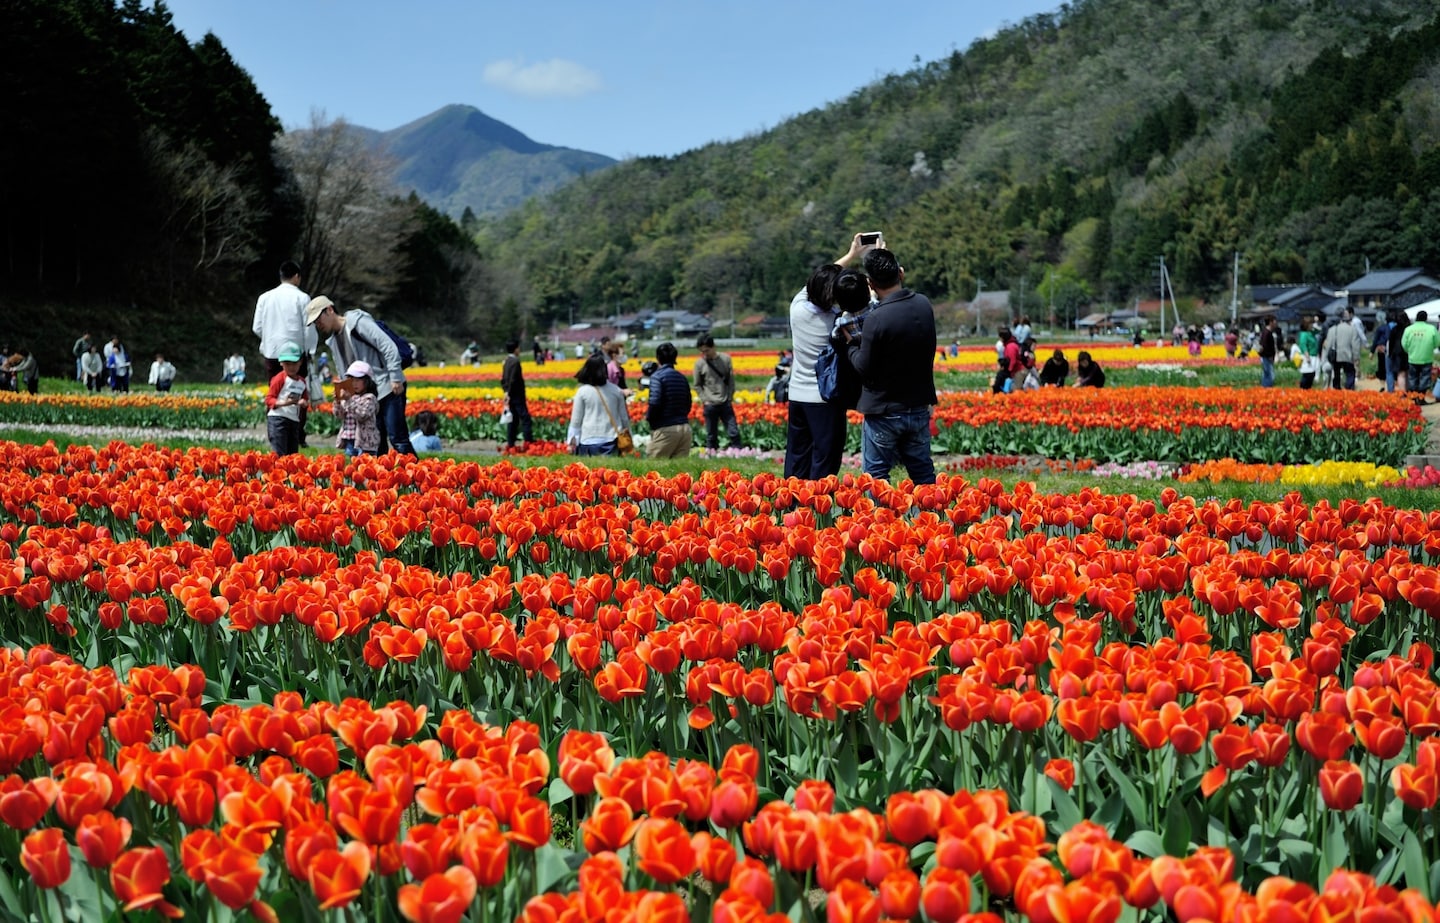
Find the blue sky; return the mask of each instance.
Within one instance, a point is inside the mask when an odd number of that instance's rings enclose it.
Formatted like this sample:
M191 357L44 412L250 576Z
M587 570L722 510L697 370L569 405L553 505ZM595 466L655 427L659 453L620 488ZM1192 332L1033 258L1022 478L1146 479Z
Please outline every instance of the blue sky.
M906 0L902 3L678 0L537 0L501 3L479 0L165 0L177 26L194 42L212 30L256 84L286 128L308 125L313 109L373 129L394 129L450 103L470 104L542 143L582 149L617 157L677 154L713 141L736 140L838 99L875 80L967 48L973 39L1058 6L1057 0L1012 0L1003 4L960 0Z

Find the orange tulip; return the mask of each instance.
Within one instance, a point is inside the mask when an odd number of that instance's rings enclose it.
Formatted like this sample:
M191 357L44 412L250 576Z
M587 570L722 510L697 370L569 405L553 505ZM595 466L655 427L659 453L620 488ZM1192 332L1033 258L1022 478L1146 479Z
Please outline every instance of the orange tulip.
M861 882L847 879L839 882L828 896L826 904L827 923L879 923L881 911L880 899L870 888Z
M594 794L594 778L596 774L609 772L615 763L615 753L603 736L597 733L571 730L562 737L558 753L560 779L576 794L582 796Z
M485 888L495 887L503 881L508 865L510 843L501 832L475 825L461 835L458 845L458 851L461 861L475 876L478 887Z
M660 818L649 818L640 825L635 837L634 846L640 869L661 884L672 884L685 878L694 872L696 865L696 854L689 835L685 828L675 820Z
M320 903L321 909L328 910L347 906L360 894L371 872L371 858L369 850L364 843L355 841L347 844L343 850L323 849L314 853L305 871L308 883Z
M921 900L921 889L918 876L907 867L889 872L880 882L878 892L882 911L886 917L898 919L912 919L918 912Z
M786 812L777 814L778 818L769 829L769 849L764 852L773 854L779 866L790 873L802 873L814 867L818 852L818 842L814 815L803 812Z
M400 844L401 861L413 879L422 880L449 867L455 854L458 838L453 829L446 829L433 824L422 823L411 826Z
M697 870L707 881L717 884L728 883L736 862L736 855L734 846L724 839L702 831L692 835L692 846L695 852Z
M68 845L63 830L56 828L44 828L28 834L23 841L20 856L21 864L37 888L48 889L58 887L69 879L72 865Z
M543 800L527 795L517 801L510 813L508 839L526 849L535 850L549 842L552 832L549 807Z
M403 915L413 923L458 923L474 899L477 891L477 882L472 872L464 866L454 866L446 871L429 876L419 885L407 884L400 887L397 897L397 903Z
M1425 768L1402 762L1392 770L1390 780L1397 797L1406 805L1420 811L1428 810L1434 807L1440 794L1440 777L1433 768Z
M585 849L592 854L604 851L617 851L629 843L634 836L639 825L628 802L621 798L605 797L598 802L587 819L580 824Z
M1052 759L1046 762L1044 769L1045 775L1054 781L1064 790L1068 792L1073 788L1076 778L1076 771L1072 762L1067 759Z

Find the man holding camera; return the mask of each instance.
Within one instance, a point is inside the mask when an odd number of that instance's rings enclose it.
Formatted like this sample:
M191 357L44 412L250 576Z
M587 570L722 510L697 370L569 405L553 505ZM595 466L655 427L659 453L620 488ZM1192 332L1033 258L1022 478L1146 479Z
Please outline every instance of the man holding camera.
M735 388L732 359L727 355L716 351L713 335L705 334L698 339L697 346L701 354L694 367L695 391L702 404L706 428L707 449L714 451L719 448L718 428L721 423L725 425L730 449L742 446L738 425L733 408Z
M863 333L844 328L850 362L863 379L858 409L863 415L862 454L865 472L879 479L888 478L893 467L901 463L916 485L936 482L931 450L931 406L937 403L933 367L937 338L933 306L926 297L903 287L904 271L891 251L879 247L865 254L864 265L870 288L877 300L864 322Z

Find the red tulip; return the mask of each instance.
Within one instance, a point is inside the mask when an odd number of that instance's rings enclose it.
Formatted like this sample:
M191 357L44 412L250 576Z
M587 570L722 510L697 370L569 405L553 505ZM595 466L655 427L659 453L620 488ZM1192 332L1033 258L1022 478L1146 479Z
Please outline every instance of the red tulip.
M110 868L110 880L112 891L125 912L151 908L165 916L178 917L184 913L164 900L163 889L171 878L169 861L164 852L156 847L130 849L118 856Z
M123 818L116 819L108 810L85 816L76 829L76 843L89 866L96 868L109 868L119 854L129 842L132 830L131 822Z
M37 825L55 801L59 793L59 784L49 776L39 776L27 782L21 780L19 776L11 775L0 784L0 821L18 831L26 831Z
M920 902L927 916L938 923L952 923L969 911L971 899L970 878L963 872L937 865L928 875L920 892Z
M1327 807L1334 810L1347 811L1355 807L1364 795L1364 780L1359 767L1349 761L1339 760L1328 760L1319 772L1319 782L1322 799Z
M44 828L28 834L23 841L20 856L21 864L37 888L48 889L58 887L69 879L72 867L68 844L65 838L64 831L58 828Z

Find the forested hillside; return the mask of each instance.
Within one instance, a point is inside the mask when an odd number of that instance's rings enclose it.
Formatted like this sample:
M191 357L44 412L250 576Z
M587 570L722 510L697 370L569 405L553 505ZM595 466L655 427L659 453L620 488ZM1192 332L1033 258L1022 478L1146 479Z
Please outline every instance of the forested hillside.
M245 69L212 34L192 44L177 28L161 0L8 0L0 5L0 345L35 349L44 374L59 374L71 364L70 345L81 332L124 337L137 361L163 350L188 378L218 379L221 358L237 349L253 356L255 343L250 324L257 293L275 284L279 262L296 257L306 268L305 287L352 305L362 303L384 311L401 329L458 337L492 329L492 314L506 303L493 292L473 242L449 218L415 198L397 199L375 160L341 121L287 137Z
M1025 289L1033 309L1052 294L1062 316L1095 300L1116 303L1153 291L1158 257L1164 253L1181 297L1229 293L1233 252L1242 253L1241 282L1349 281L1371 266L1440 265L1440 22L1431 6L1393 0L1203 0L1178 5L1142 0L1079 0L950 55L859 89L848 98L735 143L715 144L674 157L637 159L583 180L490 224L480 233L485 250L526 269L524 297L542 320L570 312L677 304L698 310L725 303L778 312L815 264L838 253L852 231L882 228L914 285L940 300L969 298L981 279L987 288Z

